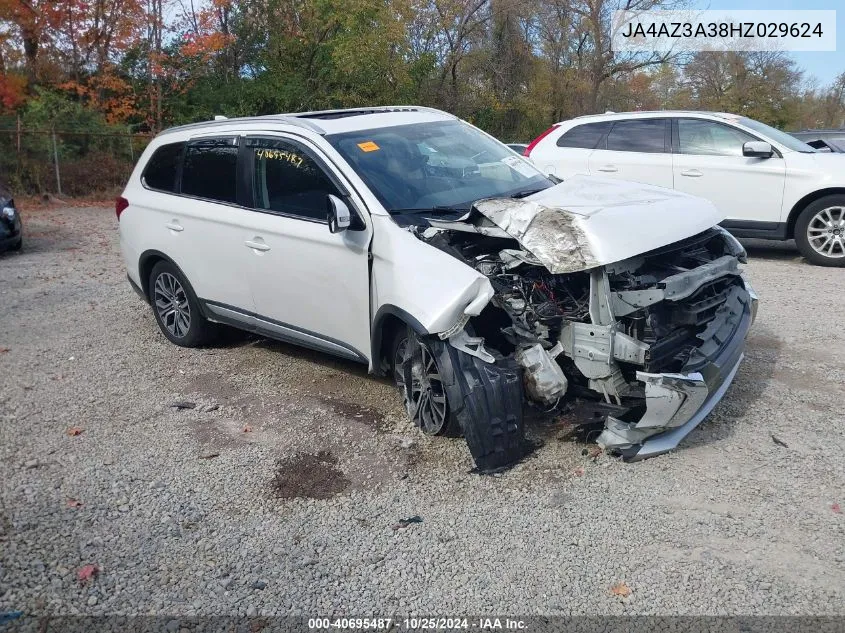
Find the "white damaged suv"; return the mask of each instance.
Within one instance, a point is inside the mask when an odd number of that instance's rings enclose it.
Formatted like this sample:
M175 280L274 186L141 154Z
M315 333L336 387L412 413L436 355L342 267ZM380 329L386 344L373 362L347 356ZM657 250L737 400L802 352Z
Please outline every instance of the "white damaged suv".
M364 363L372 373L392 375L401 389L410 418L428 435L464 435L477 468L486 472L512 464L527 452L522 415L526 400L541 409L568 412L586 425L599 425L598 443L632 461L673 449L717 404L737 372L757 300L739 270L746 254L736 240L716 225L723 217L705 200L666 189L586 176L558 182L482 131L448 114L423 107L385 107L221 120L165 130L147 147L117 205L121 246L131 284L152 307L162 333L173 343L189 347L209 343L221 323Z

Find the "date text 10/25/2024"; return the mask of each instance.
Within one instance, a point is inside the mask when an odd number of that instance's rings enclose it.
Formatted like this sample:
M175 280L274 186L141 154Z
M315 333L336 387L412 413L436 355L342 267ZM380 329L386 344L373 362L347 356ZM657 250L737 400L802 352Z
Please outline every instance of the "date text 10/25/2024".
M314 630L331 629L366 630L386 630L397 628L404 630L526 630L526 624L523 620L510 618L484 617L469 618L463 617L425 617L391 618L378 617L362 618L308 618L308 628Z

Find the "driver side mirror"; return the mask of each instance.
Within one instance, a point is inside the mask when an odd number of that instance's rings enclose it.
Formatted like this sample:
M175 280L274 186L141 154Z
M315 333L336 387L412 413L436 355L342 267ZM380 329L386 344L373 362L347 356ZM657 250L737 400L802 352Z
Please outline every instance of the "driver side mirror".
M743 152L743 156L747 157L766 158L772 158L774 151L770 143L761 141L750 141L744 143L742 148Z
M328 210L327 217L330 233L337 233L342 232L349 228L351 221L351 213L347 204L340 198L329 193L328 197Z

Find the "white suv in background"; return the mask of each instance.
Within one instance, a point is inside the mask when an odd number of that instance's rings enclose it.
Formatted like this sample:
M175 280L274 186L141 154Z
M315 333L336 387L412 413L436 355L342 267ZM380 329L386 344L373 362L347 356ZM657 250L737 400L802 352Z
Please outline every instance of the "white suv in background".
M524 456L523 397L549 411L565 405L587 423L606 426L599 443L634 460L673 449L721 400L738 369L756 306L755 296L740 273L745 254L736 239L715 224L723 218L707 200L656 187L581 177L558 183L490 136L449 114L425 108L397 107L316 112L207 122L167 130L156 137L142 155L117 206L122 252L132 286L151 305L162 334L175 344L190 347L209 343L221 323L364 363L374 373L391 375L401 388L409 416L428 435L464 435L477 466L484 471L503 467Z
M524 153L544 172L565 179L575 174L591 174L661 186L704 197L713 202L727 218L722 224L736 236L780 240L793 238L804 257L813 263L828 266L845 266L845 155L819 152L792 136L754 120L732 114L685 111L611 113L581 117L556 124L531 143Z

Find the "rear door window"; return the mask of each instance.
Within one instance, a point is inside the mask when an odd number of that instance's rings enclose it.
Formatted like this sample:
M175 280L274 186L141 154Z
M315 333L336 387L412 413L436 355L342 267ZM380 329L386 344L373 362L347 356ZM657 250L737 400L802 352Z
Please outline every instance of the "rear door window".
M610 127L612 123L607 121L577 125L565 133L557 140L557 146L561 147L591 149L595 149Z
M666 153L666 119L649 119L643 118L618 121L613 126L607 137L606 149L616 151L650 153Z
M190 142L186 148L181 181L181 193L214 201L233 204L237 203L237 167L238 155L237 138L215 138Z
M184 142L163 145L156 150L147 164L142 176L142 182L146 187L157 190L174 193L176 192L178 170L185 144Z

